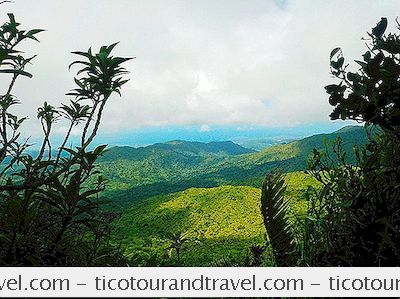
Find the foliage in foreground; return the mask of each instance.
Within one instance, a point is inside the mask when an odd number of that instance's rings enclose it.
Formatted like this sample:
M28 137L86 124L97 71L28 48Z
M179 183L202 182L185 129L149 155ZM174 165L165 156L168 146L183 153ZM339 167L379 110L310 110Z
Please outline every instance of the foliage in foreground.
M331 115L332 119L351 119L365 122L367 129L372 128L368 144L360 148L355 146L356 165L349 163L340 137L330 151L313 150L313 158L309 161L308 170L321 184L322 189L310 191L308 214L302 221L298 228L298 250L290 257L294 261L291 265L328 266L400 266L400 258L400 131L400 35L391 33L385 35L387 24L386 17L382 19L369 35L368 51L363 55L363 61L355 61L361 68L356 72L349 72L340 48L334 49L331 54L331 71L333 76L339 79L339 83L326 86L326 91L330 96L329 101L335 108ZM277 199L269 205L282 201L278 189L273 196ZM284 221L277 229L289 229ZM272 243L275 251L279 251L280 247ZM272 188L276 182L270 180L269 184Z
M0 164L4 165L0 174L0 265L99 265L124 263L124 258L118 248L110 245L111 224L118 214L99 210L102 204L97 195L105 188L105 179L98 175L95 165L96 160L105 151L105 146L100 146L92 150L88 150L98 131L105 106L114 92L120 94L121 86L128 81L123 78L127 72L121 65L130 58L113 57L111 53L116 44L102 47L98 53L86 52L73 52L81 58L71 64L81 66L75 78L76 88L67 94L73 98L69 104L56 108L46 102L37 110L37 117L43 132L43 137L36 156L31 154L28 139L23 140L21 129L26 119L13 113L13 109L19 102L12 90L20 77L33 77L26 69L34 57L26 57L17 49L21 43L27 40L37 40L36 36L43 30L22 30L12 14L8 14L9 20L0 27L0 74L10 80L9 87L0 97ZM56 122L63 122L69 125L62 144L57 148L51 143L51 134ZM74 128L80 128L82 132L79 146L74 149L65 147Z
M278 266L289 266L294 264L297 259L296 254L296 246L290 221L287 212L289 203L285 198L286 187L283 175L275 171L268 174L266 177L262 187L261 204L261 212L266 230L268 235L268 241L272 248L275 261Z
M385 34L387 26L387 19L383 18L370 32L368 49L363 56L363 61L356 61L360 67L357 72L348 72L341 49L334 49L331 54L332 74L339 80L339 84L335 84L325 87L330 97L330 102L335 108L330 118L354 119L364 121L366 125L379 128L380 132L372 136L368 144L360 150L356 149L357 163L356 167L349 166L340 145L335 153L339 161L338 166L331 162L331 158L315 152L309 171L323 184L322 202L325 206L326 214L325 219L330 222L329 229L323 230L328 247L318 254L319 264L328 265L367 266L400 266L400 260L400 149L400 35L396 33Z

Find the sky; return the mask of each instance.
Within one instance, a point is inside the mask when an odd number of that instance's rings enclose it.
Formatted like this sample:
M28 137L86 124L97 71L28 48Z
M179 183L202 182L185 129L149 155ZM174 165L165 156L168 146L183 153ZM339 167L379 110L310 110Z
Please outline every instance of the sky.
M64 94L73 88L73 72L68 72L68 64L75 59L70 51L96 49L103 45L120 42L115 51L116 56L137 57L125 65L130 72L130 82L123 87L122 97L114 96L107 106L101 128L102 136L111 136L115 143L129 136L147 135L149 140L165 137L172 130L177 137L185 132L194 132L191 139L223 139L225 133L227 138L249 134L253 131L293 134L302 128L308 128L310 133L335 129L347 123L334 123L329 120L330 107L323 87L334 81L329 74L329 53L334 47L341 46L349 62L360 57L365 51L365 41L360 39L385 15L393 29L400 6L399 0L354 0L350 1L302 0L136 0L15 0L14 4L0 5L0 17L3 23L8 12L13 12L25 28L42 28L48 30L39 35L40 43L30 42L22 46L27 53L38 55L29 69L34 78L19 80L14 92L22 102L17 111L22 115L28 115L30 120L25 129L35 136L41 133L33 111L45 100L55 106L70 100ZM54 135L61 135L67 127L61 122L55 129ZM6 80L1 79L0 88L5 89Z

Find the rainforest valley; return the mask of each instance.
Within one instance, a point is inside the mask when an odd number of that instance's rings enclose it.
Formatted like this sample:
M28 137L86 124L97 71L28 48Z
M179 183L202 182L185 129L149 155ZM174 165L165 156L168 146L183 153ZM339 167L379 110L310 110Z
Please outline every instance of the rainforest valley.
M341 48L332 49L326 62L332 82L324 87L331 110L329 117L332 121L349 121L353 124L337 131L279 143L264 147L245 146L223 139L206 143L177 140L140 147L96 145L107 109L113 108L118 96L123 96L130 79L128 65L134 56L117 56L118 43L70 53L72 60L68 68L73 75L70 88L65 95L68 100L58 106L46 101L34 111L41 138L34 146L31 142L32 122L17 107L28 105L30 99L20 99L16 92L18 84L33 77L30 68L36 57L23 51L21 44L38 42L44 29L25 29L10 12L0 27L0 76L5 89L0 92L0 265L5 266L301 266L400 266L400 38L398 21L394 33L388 29L388 19L383 17L367 34L365 51L350 64ZM53 136L61 133L61 139L55 143ZM0 1L1 8L10 1Z

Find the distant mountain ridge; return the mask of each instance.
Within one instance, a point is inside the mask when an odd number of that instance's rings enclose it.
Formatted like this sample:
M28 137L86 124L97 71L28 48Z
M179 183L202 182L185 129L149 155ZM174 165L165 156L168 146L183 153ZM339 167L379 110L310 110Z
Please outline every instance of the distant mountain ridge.
M151 145L137 148L128 146L121 146L111 147L105 155L100 160L101 162L119 159L134 160L139 160L144 159L156 154L164 155L168 152L190 156L219 155L238 155L255 152L254 150L248 149L230 141L222 141L205 143L179 140L174 140L163 143L158 143Z
M187 151L199 154L204 152L205 153L223 154L232 155L238 155L255 152L255 150L252 150L239 145L231 141L215 141L206 143L198 142L191 142L179 140L170 141L165 143L158 143L153 146L163 148L178 149L183 151Z
M273 146L281 144L285 144L293 141L301 139L303 137L279 137L273 136L275 137L238 137L231 139L234 143L241 145L243 147L255 150L256 151L260 151L266 148L267 147Z

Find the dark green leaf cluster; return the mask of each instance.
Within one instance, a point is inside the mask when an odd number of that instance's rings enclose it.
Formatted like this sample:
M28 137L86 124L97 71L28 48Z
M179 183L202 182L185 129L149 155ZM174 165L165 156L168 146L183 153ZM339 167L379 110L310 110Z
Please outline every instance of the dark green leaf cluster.
M399 250L400 238L398 233L400 226L400 198L399 194L400 169L400 147L393 135L385 134L371 136L370 143L361 148L356 147L357 165L350 165L345 157L340 139L333 145L334 153L332 157L325 152L315 151L309 165L309 171L323 186L321 192L313 194L309 201L319 207L318 212L315 208L308 214L312 217L311 226L304 231L311 239L322 240L322 245L309 258L315 261L314 265L327 266L393 266L400 265L400 254Z
M128 73L121 65L123 63L132 59L130 58L114 57L110 55L117 43L107 46L103 46L98 53L93 54L91 48L86 52L72 52L75 54L87 59L87 61L78 60L70 64L69 69L74 65L80 65L84 67L77 72L77 75L83 74L84 76L80 78L75 78L75 83L79 87L67 94L75 96L79 99L96 99L103 95L107 99L114 91L120 95L121 95L121 86L128 82L123 76Z
M3 24L0 28L0 73L5 73L12 74L16 79L19 75L26 76L31 78L33 75L25 71L25 66L35 57L25 58L20 54L23 53L15 48L24 40L31 39L37 41L36 35L45 30L37 29L33 29L28 31L19 29L20 23L16 22L15 18L13 14L8 14L9 21Z
M263 187L262 212L273 251L287 253L284 259L275 254L275 259L278 265L331 266L400 266L400 260L400 139L400 35L391 33L384 35L388 24L385 17L369 33L370 43L362 61L355 61L361 66L357 73L348 72L341 48L336 48L331 52L330 59L331 72L340 82L325 87L331 105L336 107L330 115L332 119L348 119L364 122L368 131L368 143L363 147L354 146L355 162L350 163L342 138L338 137L333 144L325 143L325 150L313 150L312 157L308 162L308 173L319 181L321 188L309 188L307 193L308 207L305 217L299 217L294 231L297 238L298 251L291 251L293 239L289 233L292 227L286 220L287 211L283 197L284 191L282 179L268 176ZM280 238L275 237L280 234Z
M398 134L400 123L400 38L398 34L393 33L385 34L388 23L386 18L382 18L380 22L373 28L371 33L368 33L368 50L362 55L363 59L354 61L360 66L357 72L348 71L348 66L345 62L341 48L336 48L331 52L330 59L331 72L340 82L324 87L330 96L329 101L335 108L331 114L331 119L350 119L377 125L389 133Z
M337 140L331 150L327 147L325 151L314 150L313 156L308 165L309 171L323 186L319 193L314 192L309 201L313 208L309 210L309 216L304 224L304 247L312 247L311 241L320 240L322 246L313 251L306 251L306 261L312 261L312 265L325 266L400 266L400 184L400 51L400 35L391 33L386 35L387 21L385 17L369 32L370 42L367 52L363 56L363 61L356 61L361 67L357 73L347 72L341 49L334 49L331 54L331 62L332 74L341 80L340 84L334 84L324 87L330 96L329 101L335 108L331 115L332 119L353 119L365 122L369 131L369 141L364 147L354 147L356 164L351 165L346 157L341 138Z
M17 48L21 41L28 39L37 40L36 35L43 30L21 30L13 15L9 14L9 21L0 27L0 73L12 75L8 89L0 97L0 265L92 265L123 264L125 261L119 248L110 244L111 224L119 214L114 212L106 212L102 210L103 201L98 196L104 190L107 181L96 168L96 161L105 151L106 145L99 146L90 151L89 147L97 133L105 104L113 92L120 93L121 86L128 81L123 78L127 71L120 65L130 59L110 56L115 45L102 47L99 52L92 55L91 50L87 53L73 52L88 58L88 62L74 62L85 66L77 73L84 76L74 79L78 87L69 94L75 97L68 105L63 104L58 108L46 102L37 111L37 118L42 126L43 136L37 155L32 154L28 140L21 140L21 126L26 118L15 115L12 110L19 101L13 93L14 85L20 75L31 77L25 68L32 58L25 58ZM55 124L60 121L68 122L69 126L61 144L54 148L50 138ZM81 145L75 148L66 147L74 127L82 131Z

